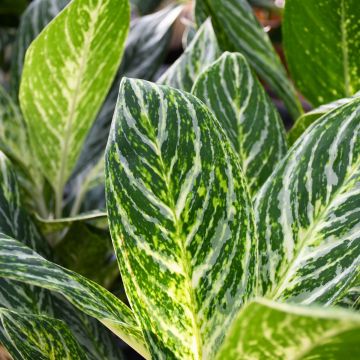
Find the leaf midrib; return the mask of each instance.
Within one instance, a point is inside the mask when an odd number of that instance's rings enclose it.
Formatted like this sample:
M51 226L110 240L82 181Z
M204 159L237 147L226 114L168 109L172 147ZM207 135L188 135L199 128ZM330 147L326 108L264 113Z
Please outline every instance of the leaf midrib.
M275 289L269 295L270 299L275 300L279 299L282 293L286 288L288 284L290 273L294 265L297 261L309 240L313 238L314 232L317 228L319 224L323 219L326 214L339 194L341 194L343 190L348 182L357 171L360 165L360 157L351 168L351 169L345 177L343 181L341 186L333 193L329 202L314 220L312 225L309 227L308 231L304 234L298 250L289 263L286 268L281 277L281 279Z
M161 171L162 175L166 188L169 201L169 207L173 213L176 236L179 240L181 252L181 263L185 280L185 287L187 292L190 299L189 309L191 314L194 334L196 341L196 347L197 351L194 355L196 360L202 359L202 346L203 346L200 332L199 331L200 328L196 310L194 305L196 301L195 295L193 290L192 283L190 275L191 263L187 254L186 248L184 246L185 242L182 235L182 225L181 221L177 218L176 211L175 200L173 196L174 192L171 182L167 175L165 163L164 163L161 151L161 148L157 138L155 136L153 141L155 145L159 158L161 166Z
M95 24L97 21L97 15L103 3L99 2L95 10L90 12L90 18L91 18L89 30L86 33L85 41L80 61L80 65L78 71L78 76L75 87L72 99L70 106L70 110L69 114L66 119L65 124L65 135L64 142L61 147L61 152L60 169L58 175L57 187L56 190L58 202L58 208L60 203L61 205L60 197L62 197L63 189L64 188L66 179L65 179L69 148L69 143L72 132L73 126L73 122L75 115L80 93L80 87L84 76L86 65L87 59L90 52L90 47L95 29ZM62 209L56 208L56 217L60 217Z

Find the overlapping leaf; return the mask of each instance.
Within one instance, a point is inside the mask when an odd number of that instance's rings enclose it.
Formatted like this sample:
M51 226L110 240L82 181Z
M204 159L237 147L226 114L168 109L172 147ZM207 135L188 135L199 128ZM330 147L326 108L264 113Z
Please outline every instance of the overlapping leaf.
M63 295L68 301L87 314L97 319L140 353L146 357L147 353L140 330L138 327L131 310L113 295L100 286L76 273L72 272L46 260L21 243L3 234L0 238L0 277L6 278L45 288Z
M152 80L156 73L159 69L165 57L171 40L173 24L180 13L182 7L177 7L169 6L162 10L153 14L137 19L132 22L130 31L121 65L116 77L98 116L88 134L75 169L70 182L67 187L70 201L74 196L76 202L79 198L79 194L83 193L87 191L86 187L94 172L95 168L103 163L104 153L107 141L118 94L120 81L123 76ZM91 196L95 202L93 208L98 209L105 201L104 192L99 185L97 190L84 196L86 202ZM104 176L102 176L102 184L104 184ZM73 209L79 208L74 204ZM84 207L90 207L86 203Z
M287 77L286 72L267 35L264 30L257 21L250 6L246 0L230 0L226 1L218 0L201 0L196 2L196 6L197 18L204 22L204 16L211 16L213 26L221 49L225 51L239 52L243 54L261 78L267 82L283 101L294 119L298 118L302 111L301 106L298 100L294 87Z
M278 162L282 159L286 152L285 132L280 118L271 101L267 96L262 86L254 76L245 58L239 54L224 53L221 58L209 67L200 75L195 84L192 92L212 110L230 139L235 151L239 154L242 168L247 179L251 192L255 193L270 175Z
M293 146L283 161L264 185L257 196L255 207L259 236L259 269L263 291L273 298L287 299L306 304L317 302L328 304L334 303L343 296L345 291L352 285L360 271L360 224L359 220L360 182L360 99L356 100L329 113L313 125Z
M84 351L64 322L43 316L18 313L0 307L0 320L5 331L1 338L9 348L16 348L18 353L15 360L51 359L63 359L86 360L87 358Z
M199 29L194 38L180 58L168 69L158 81L158 83L168 85L184 91L190 91L198 75L220 55L220 51L217 42L210 20L207 20Z
M306 0L286 0L284 23L284 47L290 71L297 86L315 107L338 99L353 96L360 88L360 9L358 0L341 0L337 1L329 0L318 1Z
M20 82L24 61L26 51L32 42L40 33L47 24L69 3L69 0L33 0L23 14L17 31L16 41L14 47L14 52L12 56L11 77L11 91L14 99L17 99L19 90Z
M96 120L87 137L75 170L75 174L87 173L86 169L90 163L91 169L98 160L103 156L118 95L120 80L124 76L151 80L156 72L159 68L164 58L171 39L173 23L180 13L181 7L168 7L158 12L138 19L132 22L121 65L116 77Z
M0 149L13 161L18 180L24 197L26 197L26 203L29 207L45 216L47 215L46 206L44 200L44 179L38 170L37 164L34 160L30 146L25 122L22 117L20 110L17 105L6 91L0 85Z
M131 304L140 321L153 357L191 359L210 358L219 345L234 315L247 298L253 295L256 278L254 270L257 238L254 228L251 203L236 155L216 119L201 101L189 94L164 86L158 86L145 81L124 79L120 89L119 99L109 140L106 159L106 177L107 199L110 227L119 262L123 280Z
M108 330L99 323L84 314L77 311L68 303L58 296L49 293L49 291L38 287L34 287L20 282L0 278L0 302L1 306L17 312L39 314L50 316L54 316L66 322L77 339L84 348L89 359L114 359L109 354L108 358L104 349L105 343L111 354L117 354L117 358L121 358L121 353L119 349L116 353L116 346ZM0 160L0 167L1 171L0 176L0 202L1 206L0 219L0 231L10 236L16 237L34 249L47 257L51 257L50 250L47 245L45 239L41 236L29 215L25 211L20 200L20 193L16 181L15 175L9 162L2 154ZM6 345L14 358L17 352L16 348L7 341Z
M121 59L129 24L129 6L127 0L105 1L73 0L42 32L31 45L27 51L20 90L20 102L28 127L31 144L42 172L56 191L56 217L61 216L61 204L64 186L75 165L87 133L110 87Z
M230 331L218 355L216 360L260 359L275 360L282 359L286 360L295 359L299 360L312 359L357 359L360 355L359 337L360 333L360 316L354 313L337 310L303 307L275 303L267 300L258 300L250 303L241 311Z
M79 311L68 302L63 300L62 296L57 294L53 293L53 309L54 317L64 320L76 337L78 341L86 351L87 358L90 360L120 360L124 357L117 337L95 319L88 316L84 313Z
M302 134L305 130L319 118L332 110L333 110L352 101L357 97L360 97L360 91L353 96L354 97L339 99L334 101L328 104L323 105L304 114L297 120L292 128L288 134L288 141L291 146Z

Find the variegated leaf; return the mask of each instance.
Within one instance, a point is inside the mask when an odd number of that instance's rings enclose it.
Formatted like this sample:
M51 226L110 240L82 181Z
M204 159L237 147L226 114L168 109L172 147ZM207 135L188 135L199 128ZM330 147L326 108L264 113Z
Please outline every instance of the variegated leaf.
M95 319L88 316L84 313L79 311L68 302L63 300L64 299L60 295L53 293L53 309L54 317L64 320L76 337L77 340L84 349L89 360L120 360L124 358L118 339L114 334Z
M68 303L54 294L50 294L48 290L32 286L19 282L0 278L0 306L19 312L23 312L51 316L64 320L68 324L75 336L86 351L88 358L93 360L102 359L112 360L121 358L121 352L117 348L108 330L101 324L84 314L77 311ZM1 207L0 216L0 231L10 236L17 238L48 258L51 257L50 250L46 243L46 241L40 234L30 217L23 208L20 193L16 181L15 175L9 162L2 154L0 157L0 203ZM15 349L9 348L9 350L14 357ZM106 357L105 345L110 352Z
M131 310L113 295L97 284L69 270L63 268L46 260L21 243L3 234L0 238L0 277L6 278L45 288L63 295L72 304L85 313L97 319L146 358L148 357L146 348L143 341L143 337Z
M26 205L34 211L36 211L44 216L47 216L47 212L44 197L45 180L39 171L36 163L33 157L29 142L26 126L19 107L0 84L0 150L4 152L13 162L13 167L18 179L24 198L26 198Z
M173 25L180 13L182 8L178 7L169 6L159 11L150 15L133 20L131 26L120 68L104 103L93 125L88 134L76 166L69 183L66 188L71 200L75 196L75 202L72 207L72 214L75 215L77 210L92 194L83 194L87 191L86 186L93 177L92 175L104 161L104 154L113 115L118 95L121 78L124 76L148 80L152 80L159 69L167 53L171 39ZM99 201L94 204L94 208L97 209L105 202L105 191L101 191ZM104 184L104 174L102 174L102 184ZM81 199L82 193L85 200Z
M257 359L276 360L343 359L358 359L360 355L359 339L360 335L360 316L356 313L338 310L306 307L276 303L266 300L258 300L250 303L242 309L235 321L216 359L221 360Z
M241 165L252 193L255 193L270 175L278 162L284 157L286 150L285 132L279 114L265 92L262 86L254 76L246 60L240 53L226 53L202 73L197 80L192 91L194 95L200 99L213 111L229 138L234 149L240 158Z
M219 345L234 315L247 298L253 295L256 279L254 270L257 238L253 222L252 206L237 157L216 119L200 100L185 92L139 80L123 79L106 154L106 178L107 200L110 228L127 294L141 325L154 358L202 359L210 358Z
M20 83L24 62L25 54L32 41L36 38L47 24L68 4L70 0L33 0L22 15L18 29L12 57L11 72L11 91L13 98L17 100L19 91Z
M297 97L296 91L288 78L285 70L271 43L270 39L256 19L253 13L252 9L247 0L201 0L197 2L197 10L202 13L211 17L215 32L221 49L225 51L239 52L243 54L261 78L265 80L284 102L289 111L294 119L298 118L302 111L301 105Z
M56 192L56 217L61 217L63 190L77 160L87 133L108 91L120 62L129 25L129 5L127 0L73 0L42 32L31 45L27 51L20 90L20 102L28 127L31 144L42 172Z
M357 97L360 97L360 91L353 96L349 98L339 99L328 104L323 105L304 114L297 120L292 128L288 134L288 143L291 145L302 135L305 130L319 118L332 110L333 110L352 101Z
M340 98L350 97L360 90L360 8L358 0L323 0L319 1L307 0L286 0L283 29L285 53L292 77L302 94L315 106L325 104Z
M199 29L194 38L180 58L167 70L157 82L161 84L169 85L178 89L190 92L193 85L198 75L220 55L220 51L217 42L210 20L207 20Z
M360 271L360 148L360 98L351 103L330 112L312 126L294 145L259 192L255 204L256 217L259 233L259 269L263 291L271 298L288 300L308 304L319 302L327 305L335 303L353 283Z
M2 338L7 340L4 346L8 345L9 349L16 348L16 353L21 355L20 359L27 360L42 359L40 360L53 359L85 360L88 359L84 351L64 322L44 316L13 312L0 307L0 319L6 334ZM11 343L9 347L8 341Z

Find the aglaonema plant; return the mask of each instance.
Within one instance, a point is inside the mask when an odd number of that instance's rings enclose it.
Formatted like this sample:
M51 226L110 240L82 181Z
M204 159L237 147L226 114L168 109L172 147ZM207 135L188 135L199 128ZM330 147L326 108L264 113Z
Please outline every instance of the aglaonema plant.
M27 51L22 71L24 48L17 48L16 59L21 66L12 68L20 82L20 106L1 89L1 147L0 168L0 342L15 359L124 359L117 337L146 359L275 359L359 359L360 317L358 313L360 266L360 100L355 92L300 117L288 139L278 112L256 76L253 69L279 93L294 116L301 112L297 98L280 62L245 1L233 0L224 5L213 0L197 1L196 16L201 25L182 56L159 78L157 83L122 76L128 74L153 80L170 37L169 30L179 13L179 8L167 8L133 23L126 43L129 22L128 1L73 0L46 26ZM106 289L110 270L99 261L110 254L106 239L108 227L126 295L121 299ZM106 186L106 211L79 215L88 187ZM81 257L77 250L90 239L98 244L98 250ZM289 0L285 13L289 27L297 0ZM75 271L92 262L91 280ZM139 12L147 12L156 2L136 2ZM32 8L24 16L22 31L31 24ZM116 96L117 100L109 135L107 129ZM153 27L149 37L144 29L159 22L164 26ZM56 0L44 0L40 5L45 7ZM130 59L135 52L143 61ZM140 46L152 48L150 56ZM67 3L60 1L55 13ZM105 154L102 142L108 137ZM49 12L49 20L56 14Z

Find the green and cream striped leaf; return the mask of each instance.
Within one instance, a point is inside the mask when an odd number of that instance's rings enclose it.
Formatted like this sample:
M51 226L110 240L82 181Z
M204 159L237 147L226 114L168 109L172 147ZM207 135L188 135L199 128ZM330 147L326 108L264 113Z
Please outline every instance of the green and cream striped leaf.
M86 136L109 89L119 66L129 26L129 5L127 0L73 0L42 32L31 45L27 51L20 89L20 104L28 126L30 140L33 150L42 172L56 192L56 217L61 216L61 204L64 187L76 163Z
M165 86L160 86L144 81L124 78L122 83L106 154L106 179L107 201L110 228L120 267L125 288L131 304L141 324L153 357L191 359L210 358L218 347L234 315L246 300L253 295L256 281L255 269L257 236L254 227L251 202L237 157L216 119L201 101L190 94Z
M20 82L24 64L25 53L31 43L40 33L47 24L69 3L69 0L33 0L22 15L20 21L13 50L11 68L11 77L10 81L11 87L11 93L13 97L17 101L19 92Z
M284 48L290 72L297 86L304 96L315 106L325 104L340 98L350 97L360 90L360 8L358 0L323 0L319 1L307 0L286 0L283 29L284 41Z
M246 59L239 53L224 53L219 59L205 70L198 78L192 91L194 95L204 102L214 113L228 136L235 151L239 155L243 171L252 194L256 193L257 191L270 175L277 164L284 156L287 150L285 136L285 131L280 116L258 80L254 77Z
M212 27L210 20L207 20L199 29L194 38L180 58L167 70L157 82L160 84L168 85L178 89L190 92L193 85L198 75L209 65L216 60L220 53L215 34Z
M267 82L270 86L284 102L290 113L294 119L298 118L302 111L301 105L297 97L296 91L288 78L284 67L274 49L268 36L256 19L251 7L246 0L230 0L226 1L218 0L202 0L196 9L211 17L213 26L221 49L224 51L239 52L245 56L250 64L261 78Z
M113 115L118 95L120 82L123 76L148 80L152 80L162 64L167 53L170 43L173 31L173 26L181 11L182 7L177 7L169 6L153 14L136 19L132 21L122 61L116 77L104 103L93 125L88 134L72 177L71 181L80 181L99 164L103 160ZM74 184L70 184L70 189L74 192L79 192L75 183L75 189L72 188Z
M7 340L4 345L11 351L13 347L17 349L16 356L21 355L18 359L27 360L42 359L40 360L53 359L86 360L88 359L84 351L73 335L70 330L64 322L48 317L23 313L19 313L2 308L0 308L0 320L5 331L6 335L1 338Z
M241 310L226 338L224 344L218 353L217 360L260 359L272 360L339 359L358 359L360 355L359 339L360 335L360 317L357 313L334 309L315 308L276 303L271 301L260 299L251 302Z
M334 101L328 104L323 105L304 114L298 119L296 121L294 125L288 134L288 143L291 145L302 135L305 130L319 118L332 110L333 110L354 100L354 98L360 97L360 91L353 96L354 97L339 99Z
M143 341L143 337L131 310L113 295L104 288L80 275L48 261L21 243L3 234L0 238L0 277L22 282L28 284L38 286L62 294L69 302L88 315L97 319L146 358L148 357L146 348Z
M121 353L112 337L107 329L97 321L92 319L83 313L81 313L64 300L54 294L50 294L48 290L11 280L0 278L0 305L14 311L53 316L66 322L69 326L75 336L86 351L88 358L93 360L102 359L107 360L121 359ZM51 259L51 252L44 239L39 232L30 217L23 208L20 193L16 181L16 176L9 161L2 154L0 157L0 231L10 236L17 238L43 255ZM8 349L13 355L15 350ZM110 352L108 356L106 354L107 348Z
M98 321L95 319L88 316L84 313L79 311L68 302L63 300L62 296L55 293L53 293L53 317L64 320L76 337L77 340L84 349L89 360L120 360L124 358L118 339L115 335Z
M327 305L336 303L352 285L360 271L360 220L360 98L350 103L332 111L319 120L296 142L257 195L255 206L256 219L259 233L259 269L263 291L271 298L294 301L305 304L319 302Z

